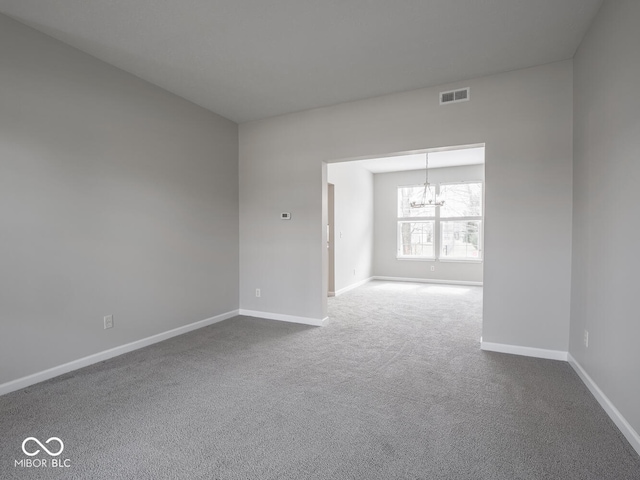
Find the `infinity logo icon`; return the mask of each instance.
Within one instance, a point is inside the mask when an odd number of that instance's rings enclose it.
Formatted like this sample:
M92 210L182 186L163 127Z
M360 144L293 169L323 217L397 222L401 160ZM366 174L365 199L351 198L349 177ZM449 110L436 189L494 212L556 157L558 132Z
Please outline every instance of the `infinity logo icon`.
M60 448L58 452L52 452L35 437L27 437L22 443L22 449L25 454L29 456L33 456L37 455L40 451L39 449L34 452L28 452L25 446L29 441L33 441L39 445L45 452L51 456L57 456L61 454L64 449L64 445L61 439L57 437L51 437L44 443L48 444L52 441L58 441Z

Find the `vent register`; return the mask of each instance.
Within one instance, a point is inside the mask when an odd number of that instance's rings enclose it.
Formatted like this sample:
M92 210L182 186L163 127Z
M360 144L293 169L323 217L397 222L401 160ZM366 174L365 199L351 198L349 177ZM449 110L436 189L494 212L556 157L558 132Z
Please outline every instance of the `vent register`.
M470 100L470 90L471 89L467 88L462 89L444 92L440 92L440 105L461 102Z

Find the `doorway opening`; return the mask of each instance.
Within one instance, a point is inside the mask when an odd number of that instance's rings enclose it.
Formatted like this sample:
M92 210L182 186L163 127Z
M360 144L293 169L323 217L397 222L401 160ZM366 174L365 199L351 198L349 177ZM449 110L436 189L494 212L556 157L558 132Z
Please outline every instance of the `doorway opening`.
M372 280L421 284L442 284L432 292L443 293L447 286L483 286L485 241L485 144L468 145L403 152L382 157L362 158L339 161L327 164L327 228L328 296L339 296ZM400 286L396 283L387 287L398 290ZM425 194L425 182L429 187Z

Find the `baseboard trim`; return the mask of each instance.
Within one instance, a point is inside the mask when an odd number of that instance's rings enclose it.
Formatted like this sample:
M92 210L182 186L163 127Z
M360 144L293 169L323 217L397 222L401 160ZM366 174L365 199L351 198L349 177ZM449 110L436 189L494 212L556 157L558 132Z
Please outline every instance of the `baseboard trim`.
M53 367L43 371L1 384L0 385L0 396L70 372L144 347L154 344L185 333L211 325L236 316L239 314L239 310L234 310L170 330L122 345Z
M335 296L335 292L329 291L328 293L328 297L333 297Z
M568 352L563 351L542 349L538 348L496 343L486 342L481 339L481 350L502 353L512 354L545 359L567 361Z
M314 326L322 326L324 321L328 318L320 319L305 317L258 311L243 309L239 309L239 315L241 315L271 320L275 320Z
M374 279L374 277L370 277L363 280L357 282L348 286L343 288L336 291L335 294L336 297L365 284L369 282Z
M406 282L423 283L444 284L455 285L478 286L483 286L483 282L464 281L450 280L433 279L415 278L395 277L385 276L374 276L370 279L375 280L389 281Z
M613 404L573 356L569 352L568 357L569 363L608 415L638 454L640 455L640 436Z

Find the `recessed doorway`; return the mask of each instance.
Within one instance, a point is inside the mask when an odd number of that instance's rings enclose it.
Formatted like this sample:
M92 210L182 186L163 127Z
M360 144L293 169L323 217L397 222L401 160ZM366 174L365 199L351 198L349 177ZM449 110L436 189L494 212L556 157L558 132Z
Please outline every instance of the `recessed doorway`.
M329 271L329 292L339 296L371 280L454 285L482 286L484 273L485 163L485 144L470 145L414 151L378 157L329 163L327 167L328 209L330 220L327 236Z

